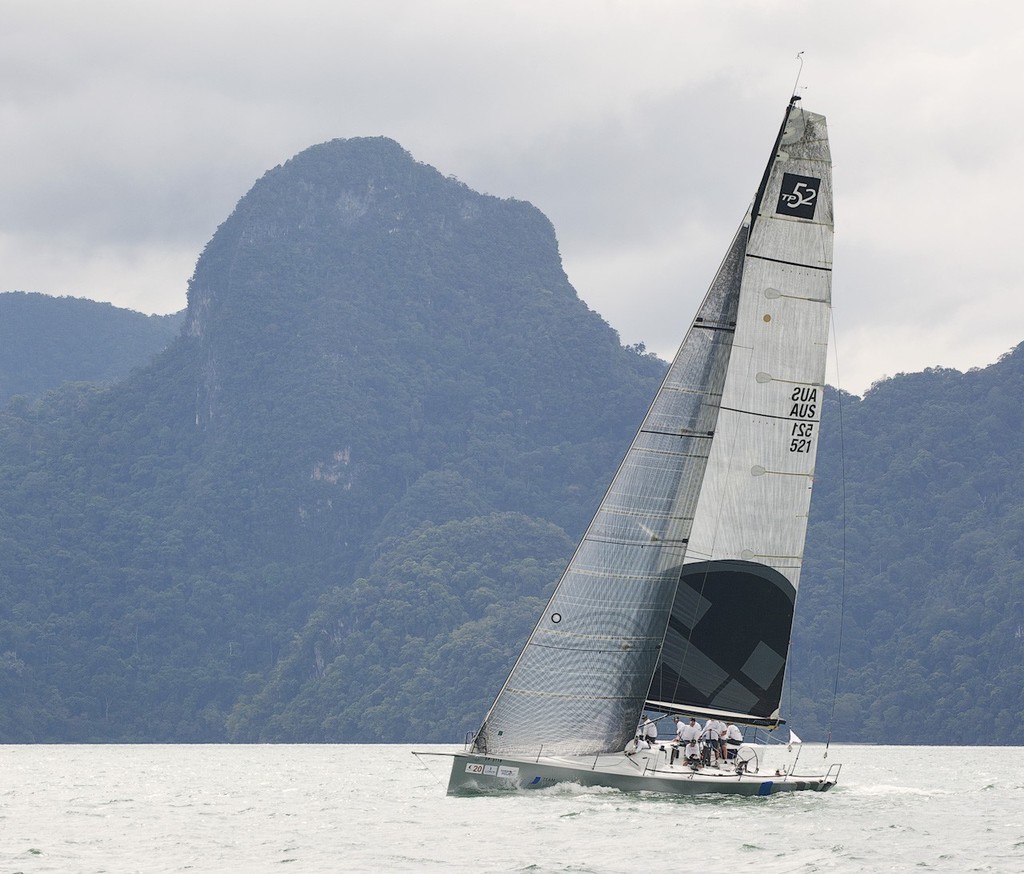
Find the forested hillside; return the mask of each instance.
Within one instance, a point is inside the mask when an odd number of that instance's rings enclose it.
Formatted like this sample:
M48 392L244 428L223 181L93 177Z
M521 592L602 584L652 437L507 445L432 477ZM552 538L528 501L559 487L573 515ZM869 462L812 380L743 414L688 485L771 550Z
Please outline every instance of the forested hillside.
M831 694L813 705L808 696L819 695L828 672L825 643L839 634L835 619L845 575L845 620L835 731L838 737L877 742L968 743L1024 743L1020 714L1024 711L1024 438L1024 343L990 367L963 373L941 367L878 382L863 398L829 396L808 536L806 569L801 590L792 678L797 712L817 714L812 725L826 726Z
M0 406L17 394L33 398L68 381L110 384L126 376L135 367L146 364L175 337L184 321L184 312L166 316L148 316L129 310L78 298L49 296L36 293L0 292Z
M653 395L665 365L639 348L623 348L615 332L583 303L565 278L551 224L530 204L481 195L413 159L392 140L356 139L313 146L259 180L205 247L190 283L184 330L155 360L110 385L86 385L83 372L71 372L39 400L17 399L0 411L0 741L455 741L478 725ZM1024 346L991 367L965 374L942 369L887 379L860 398L829 391L785 708L807 740L823 739L830 724L839 657L833 740L1022 743L1024 524ZM703 289L693 289L670 314L683 336Z
M407 551L434 579L452 564L464 568L459 580L444 579L456 597L472 592L455 612L444 599L426 598L417 611L424 629L491 648L493 663L507 662L526 627L519 598L539 598L578 533L661 376L663 362L619 344L616 333L580 301L564 276L551 224L530 204L480 195L426 166L386 139L329 142L303 152L259 181L208 243L191 281L184 334L151 364L109 389L67 385L38 403L9 406L0 420L0 634L2 646L0 738L11 740L221 740L232 737L302 738L305 730L276 715L291 702L276 699L333 668L300 660L293 647L332 604L345 604L380 574L398 574L387 558ZM408 612L404 590L383 606L352 601L353 616L365 616L382 657L365 681L390 672L410 683L403 666L383 660L402 655L382 625ZM364 740L372 732L349 698L322 703L330 716L314 736L340 740ZM476 681L474 697L421 701L422 708L464 720L492 690L491 674ZM367 688L384 712L395 690L385 683ZM351 638L365 662L366 637ZM458 663L471 683L469 652ZM482 632L494 622L498 640Z

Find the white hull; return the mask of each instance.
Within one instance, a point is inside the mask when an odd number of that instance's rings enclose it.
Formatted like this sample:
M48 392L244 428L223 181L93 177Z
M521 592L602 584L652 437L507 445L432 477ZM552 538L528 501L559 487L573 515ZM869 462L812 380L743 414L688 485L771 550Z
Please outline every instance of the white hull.
M695 769L679 761L670 764L666 748L628 755L623 753L581 757L573 756L500 757L466 753L455 753L447 794L470 794L545 788L561 783L608 787L626 791L647 791L681 795L722 794L749 796L763 796L792 791L827 791L837 782L840 766L832 765L826 774L800 774L766 769L763 765L757 773L738 773L734 765L708 766Z

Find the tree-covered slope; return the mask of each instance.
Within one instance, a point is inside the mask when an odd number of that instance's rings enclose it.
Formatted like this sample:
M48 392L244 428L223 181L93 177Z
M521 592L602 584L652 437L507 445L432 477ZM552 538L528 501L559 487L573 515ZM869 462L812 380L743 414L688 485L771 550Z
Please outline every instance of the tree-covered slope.
M389 542L366 576L349 587L336 587L327 593L275 669L270 680L253 698L244 698L229 719L229 736L234 740L280 740L337 741L359 737L404 742L453 739L467 723L467 718L484 713L495 691L493 681L507 673L563 567L572 542L558 526L507 513L452 521L439 525L423 523L405 537Z
M66 382L85 382L109 384L128 375L133 368L146 364L171 341L182 327L184 313L167 316L150 316L105 304L82 299L21 292L0 293L0 406L16 395L35 397Z
M939 368L884 380L860 398L829 395L807 546L807 565L800 593L792 676L796 712L811 714L816 731L828 725L835 671L835 651L840 630L837 619L840 602L846 604L834 732L837 737L859 741L943 743L1022 743L1024 705L1024 489L1024 343L990 367L965 373Z
M263 707L272 688L288 688L282 662L325 598L344 600L362 578L373 579L382 557L454 521L468 525L479 554L459 557L470 565L501 549L510 555L491 575L504 583L520 562L527 581L514 591L533 598L554 578L533 571L537 545L530 536L509 539L510 517L527 532L557 530L562 549L577 535L664 369L662 362L620 345L616 334L578 299L563 273L551 224L529 204L483 196L419 163L388 139L333 141L310 149L265 175L218 230L195 267L184 334L151 364L106 390L70 385L36 403L15 402L0 419L0 637L0 691L11 705L0 716L0 737L9 740L220 740L236 705L247 736L288 736L259 717L295 711L284 701ZM421 610L423 621L469 640L485 617L478 607L452 616L428 598ZM427 705L444 714L467 703L454 698ZM518 636L521 626L502 622L498 633ZM334 738L364 740L364 729Z

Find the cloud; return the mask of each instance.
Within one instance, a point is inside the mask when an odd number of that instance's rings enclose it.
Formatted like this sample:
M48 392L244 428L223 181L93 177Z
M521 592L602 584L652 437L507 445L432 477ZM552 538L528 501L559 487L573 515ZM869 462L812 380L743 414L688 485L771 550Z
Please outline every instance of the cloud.
M669 358L680 338L667 312L689 313L701 297L756 185L804 50L801 92L808 107L829 116L836 180L836 321L847 389L861 391L882 375L939 364L961 367L988 364L1024 337L1012 233L1023 182L1013 163L1022 150L1021 87L1016 67L1024 49L1024 8L1008 0L945 4L940 11L926 0L835 2L828 0L746 0L731 4L658 0L516 0L463 0L288 3L180 0L173 4L49 2L8 2L0 42L0 74L9 85L0 100L6 158L0 169L0 288L76 294L156 313L183 308L186 282L201 248L258 176L310 145L337 137L387 134L425 162L483 192L532 201L552 219L568 273L581 296L623 336Z

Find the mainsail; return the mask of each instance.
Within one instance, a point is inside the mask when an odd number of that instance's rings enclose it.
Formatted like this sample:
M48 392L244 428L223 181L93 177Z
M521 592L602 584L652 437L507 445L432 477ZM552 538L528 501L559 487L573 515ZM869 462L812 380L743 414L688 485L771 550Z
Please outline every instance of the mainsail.
M490 753L588 754L622 748L632 735L647 699L669 709L706 709L757 719L776 719L801 562L823 387L831 256L831 185L824 117L800 110L791 103L761 186L647 414L597 512L474 741L474 751Z

